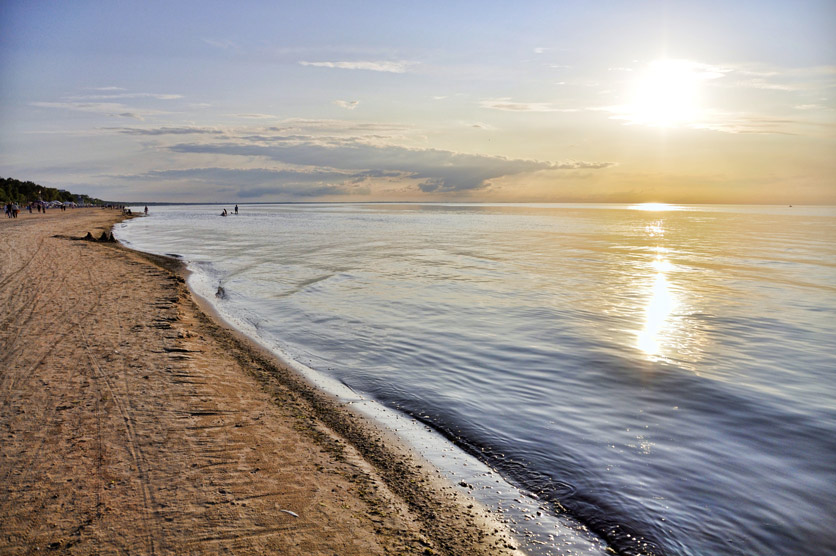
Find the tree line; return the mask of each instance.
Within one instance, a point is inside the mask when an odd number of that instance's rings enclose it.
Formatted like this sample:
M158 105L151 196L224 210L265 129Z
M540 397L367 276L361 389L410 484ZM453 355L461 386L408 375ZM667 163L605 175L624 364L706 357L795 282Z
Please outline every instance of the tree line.
M12 203L26 204L30 202L42 201L46 202L55 201L100 205L103 201L81 194L75 194L65 190L43 186L30 181L22 181L12 178L0 178L0 200L1 204Z

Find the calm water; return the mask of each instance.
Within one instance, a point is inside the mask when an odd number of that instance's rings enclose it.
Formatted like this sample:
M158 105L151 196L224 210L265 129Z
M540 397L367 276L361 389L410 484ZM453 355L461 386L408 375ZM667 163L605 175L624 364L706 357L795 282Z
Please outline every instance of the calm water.
M501 473L511 483L536 496L551 512L571 516L623 554L836 554L836 208L689 206L654 211L614 205L432 205L243 205L241 215L219 218L220 207L160 207L117 230L117 237L142 250L181 255L197 273L191 283L243 327L293 359L424 422ZM558 546L523 545L530 552L557 553Z

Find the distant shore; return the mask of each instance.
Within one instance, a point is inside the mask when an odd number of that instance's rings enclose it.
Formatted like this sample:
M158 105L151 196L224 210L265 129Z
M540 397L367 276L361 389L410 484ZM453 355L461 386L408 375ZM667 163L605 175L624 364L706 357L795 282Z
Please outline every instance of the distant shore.
M516 552L507 533L473 502L439 479L401 445L314 388L270 355L201 310L184 283L180 262L138 253L111 242L81 240L89 233L97 240L123 217L119 211L94 208L27 214L0 222L0 302L4 308L0 318L0 531L0 553L16 555L51 549L74 553L182 554L230 551L236 554L508 554Z

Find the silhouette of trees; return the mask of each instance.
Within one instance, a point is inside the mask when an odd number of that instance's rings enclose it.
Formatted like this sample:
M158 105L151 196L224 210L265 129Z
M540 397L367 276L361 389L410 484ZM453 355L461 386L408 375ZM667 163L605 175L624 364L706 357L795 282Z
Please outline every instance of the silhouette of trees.
M78 195L65 190L43 186L30 181L23 182L13 178L0 178L0 200L3 204L11 202L19 203L23 204L36 201L59 201L66 202L71 201L86 204L103 204L101 200L90 197L86 195Z

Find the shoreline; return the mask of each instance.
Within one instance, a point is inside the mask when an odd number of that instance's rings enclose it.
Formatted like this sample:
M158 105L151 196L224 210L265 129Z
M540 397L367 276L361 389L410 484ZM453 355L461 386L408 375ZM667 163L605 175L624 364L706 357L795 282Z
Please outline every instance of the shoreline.
M76 209L65 214L27 215L0 226L4 240L5 269L0 276L0 299L10 310L0 337L4 344L0 428L4 441L0 453L0 519L2 552L14 554L49 548L78 552L117 552L124 543L145 554L185 551L198 554L226 547L237 553L261 553L268 550L290 553L386 554L391 553L508 554L517 552L506 527L440 477L404 445L308 382L276 356L240 332L230 328L185 285L184 264L174 259L145 254L116 243L77 241L88 232L110 231L123 215L101 209Z
M436 538L436 545L443 554L480 554L474 547L463 546L454 538L447 537L452 531L446 530L449 524L465 520L464 537L476 534L482 546L492 536L498 537L486 546L490 554L504 554L506 549L513 554L521 554L506 524L497 520L473 499L462 494L427 460L394 432L383 427L372 418L350 407L336 395L320 388L280 356L228 322L209 301L186 286L205 323L214 328L215 340L231 346L246 372L255 378L276 400L285 387L294 403L301 402L308 417L313 414L316 423L311 426L312 438L339 458L349 457L372 474L375 481L382 481L395 497L406 504L424 526L430 538ZM167 266L187 285L190 272L182 261L174 257L141 252L120 244L124 248ZM352 452L348 457L344 450Z

